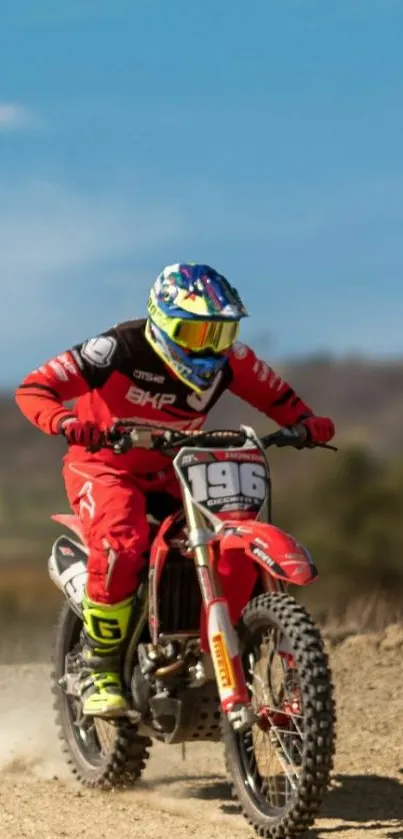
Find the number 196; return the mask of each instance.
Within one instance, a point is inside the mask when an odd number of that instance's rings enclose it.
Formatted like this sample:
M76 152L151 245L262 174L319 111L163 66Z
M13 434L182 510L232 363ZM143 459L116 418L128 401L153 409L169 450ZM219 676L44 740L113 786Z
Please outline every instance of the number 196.
M195 464L189 467L187 473L193 496L196 501L201 503L222 497L232 497L243 496L256 498L263 501L266 495L267 482L265 465L259 464L231 462L223 463L218 462L207 464Z

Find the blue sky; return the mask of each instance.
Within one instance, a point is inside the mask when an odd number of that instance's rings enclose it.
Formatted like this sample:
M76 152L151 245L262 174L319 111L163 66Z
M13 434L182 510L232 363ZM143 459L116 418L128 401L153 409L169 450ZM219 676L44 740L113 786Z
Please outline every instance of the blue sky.
M188 260L209 262L228 276L243 295L251 315L241 334L264 356L275 359L327 350L340 354L355 352L386 357L403 355L403 3L399 0L165 0L3 0L0 38L0 269L2 296L0 319L1 385L9 385L45 359L123 319L144 315L148 287L165 264Z

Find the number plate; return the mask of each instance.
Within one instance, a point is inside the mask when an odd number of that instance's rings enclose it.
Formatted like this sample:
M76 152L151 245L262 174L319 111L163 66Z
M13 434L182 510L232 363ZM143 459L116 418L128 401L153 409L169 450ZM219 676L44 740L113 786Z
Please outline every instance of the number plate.
M267 466L264 458L258 450L235 449L231 450L213 450L188 448L181 451L175 461L175 469L190 492L194 501L214 514L229 512L242 511L257 515L268 494L268 483Z

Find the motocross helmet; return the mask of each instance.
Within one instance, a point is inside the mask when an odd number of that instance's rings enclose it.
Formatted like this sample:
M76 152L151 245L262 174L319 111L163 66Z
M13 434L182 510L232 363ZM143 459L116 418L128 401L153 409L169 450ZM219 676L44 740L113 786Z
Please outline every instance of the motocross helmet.
M237 337L241 318L248 314L237 292L222 275L210 266L192 263L168 265L158 277L150 292L147 309L148 315L145 334L147 339L155 351L178 378L196 392L201 393L209 387L217 374L225 365L231 348Z

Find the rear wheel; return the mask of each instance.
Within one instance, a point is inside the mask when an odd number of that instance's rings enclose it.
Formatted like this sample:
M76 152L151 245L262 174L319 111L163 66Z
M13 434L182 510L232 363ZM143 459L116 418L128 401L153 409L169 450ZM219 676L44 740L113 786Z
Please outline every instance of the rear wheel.
M335 744L335 713L331 675L320 632L304 608L286 593L262 594L253 599L244 610L240 628L243 668L254 709L258 722L242 733L235 732L224 717L223 729L227 766L233 782L233 795L239 802L243 813L259 836L287 839L301 835L315 820L330 780Z
M82 717L80 702L65 692L58 682L65 674L65 655L79 649L79 639L82 623L66 602L62 607L55 630L53 657L53 667L51 675L56 723L64 754L72 771L85 786L106 789L131 786L140 776L149 755L148 749L152 741L148 738L138 734L137 727L124 717L111 721L98 718Z

